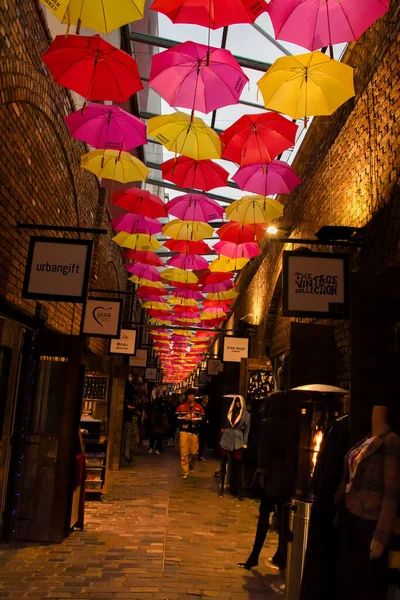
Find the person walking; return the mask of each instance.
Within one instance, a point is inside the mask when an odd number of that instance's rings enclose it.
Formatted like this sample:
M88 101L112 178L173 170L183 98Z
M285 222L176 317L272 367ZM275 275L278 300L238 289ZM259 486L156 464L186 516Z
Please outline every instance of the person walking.
M208 442L210 417L209 412L209 399L208 395L203 395L201 403L204 411L204 417L200 424L199 429L199 446L198 459L204 462L206 461L204 454L205 448L206 443Z
M181 463L184 480L188 477L190 472L194 467L194 461L197 456L199 447L198 433L200 424L204 417L204 410L202 406L195 402L195 393L193 389L187 389L185 396L185 401L177 407L176 414L180 428L180 447Z
M168 426L166 410L164 406L161 398L157 398L154 405L151 416L151 423L150 446L149 452L150 454L155 450L156 454L160 454L163 450L163 445L165 434L167 430Z

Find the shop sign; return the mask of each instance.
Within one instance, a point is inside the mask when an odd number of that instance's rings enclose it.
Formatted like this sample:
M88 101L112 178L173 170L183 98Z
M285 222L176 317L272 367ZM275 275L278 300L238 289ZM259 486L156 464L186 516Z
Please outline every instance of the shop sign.
M147 348L141 349L143 348L137 348L135 356L130 356L129 361L129 366L132 367L140 367L145 368L147 365L147 360L148 352Z
M136 355L137 329L121 329L119 338L114 338L110 340L109 354L115 354Z
M213 376L217 375L221 372L223 371L223 363L221 360L217 359L208 359L207 362L207 373L209 376Z
M224 336L223 353L223 362L239 362L240 364L242 358L248 358L249 346L249 338L239 338L231 336Z
M122 300L112 300L105 298L93 298L88 298L84 308L81 324L81 333L95 337L119 337L121 327L122 305Z
M310 317L340 319L346 318L348 314L348 259L347 255L325 253L313 253L284 251L283 256L283 316L296 317Z
M205 384L207 381L207 371L205 370L200 370L199 375L199 383L201 384Z
M92 241L55 238L47 237L31 237L22 293L23 298L42 300L52 300L70 302L84 302L87 294L92 253Z
M150 367L145 369L145 379L148 381L153 382L157 382L158 380L158 369L156 368Z

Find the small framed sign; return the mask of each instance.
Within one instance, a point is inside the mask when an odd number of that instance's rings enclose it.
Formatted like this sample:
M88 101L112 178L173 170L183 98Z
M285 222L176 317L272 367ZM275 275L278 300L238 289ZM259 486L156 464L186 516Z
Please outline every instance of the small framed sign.
M223 340L223 362L239 362L240 364L242 358L248 358L249 348L249 338L241 338L230 336L225 336Z
M67 239L47 237L34 237L30 239L28 255L22 294L23 298L42 300L51 300L80 303L85 301L87 295L92 253L92 241L88 240Z
M137 329L121 329L119 338L114 338L110 339L109 354L117 354L134 355L136 354L137 334Z
M94 298L89 297L84 306L81 324L81 334L88 335L95 337L119 337L120 333L121 325L122 307L123 301L105 298Z
M129 359L129 366L132 367L140 367L145 368L147 365L148 349L146 348L137 348L135 356L130 356Z
M283 316L340 319L348 318L349 293L348 274L348 256L343 254L317 253L290 251L283 251Z
M221 360L217 359L208 359L207 362L207 375L212 376L218 375L219 373L223 371L223 363Z
M150 382L157 382L158 380L158 369L156 368L150 367L145 369L145 379Z

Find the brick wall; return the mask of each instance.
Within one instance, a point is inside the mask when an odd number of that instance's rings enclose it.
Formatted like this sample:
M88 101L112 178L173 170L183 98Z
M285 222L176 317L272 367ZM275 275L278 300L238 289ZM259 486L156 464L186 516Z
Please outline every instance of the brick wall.
M108 227L108 235L97 236L91 278L91 287L123 290L126 286L126 276L122 265L120 249L111 242L112 231L109 225L109 215L105 202L99 202L99 185L96 176L80 168L80 156L88 151L86 145L72 138L63 119L75 109L69 91L56 85L41 59L51 40L39 1L33 0L4 0L0 17L0 200L0 295L13 306L30 315L34 315L37 302L21 299L21 292L30 234L16 229L19 222L51 224L86 227ZM48 302L49 319L48 326L63 333L79 333L81 305L77 304ZM93 350L100 353L106 346L102 341L92 339L90 343ZM77 234L53 234L64 237L77 237ZM32 231L33 235L41 235L39 231Z
M390 12L376 24L356 43L348 47L344 60L355 69L356 98L348 102L330 117L315 118L293 165L303 183L292 195L278 198L285 206L285 213L280 225L291 237L314 237L314 233L323 225L367 226L365 249L352 253L350 259L352 271L370 272L383 271L389 267L399 266L400 201L399 192L400 156L399 146L400 132L399 122L400 106L400 0L392 0ZM285 350L289 344L290 319L281 316L280 295L280 284L282 245L265 241L260 257L241 272L237 286L241 294L234 306L235 317L229 323L243 319L258 327L252 337L252 357L262 357L268 345L271 357ZM350 381L350 322L341 322L335 325L335 336L337 347L337 383L347 386ZM312 247L317 251L326 251L326 247ZM294 245L286 245L285 249L295 249Z

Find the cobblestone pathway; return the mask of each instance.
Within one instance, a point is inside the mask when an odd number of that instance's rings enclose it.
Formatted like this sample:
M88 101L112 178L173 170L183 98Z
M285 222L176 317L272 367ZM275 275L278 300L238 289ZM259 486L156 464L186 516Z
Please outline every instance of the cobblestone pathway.
M227 494L223 499L217 496L217 482L212 476L217 463L213 460L198 465L192 479L181 480L177 450L167 449L163 456L138 456L135 466L109 474L109 492L101 502L88 502L85 532L76 531L60 545L0 545L0 598L26 598L37 600L44 598L73 599L93 598L98 600L119 599L191 600L217 598L221 600L266 600L282 597L271 592L269 584L278 582L278 576L265 563L267 558L273 555L276 542L275 535L264 548L259 567L251 573L237 569L236 563L246 558L253 542L258 508L254 501L246 499L241 503Z

